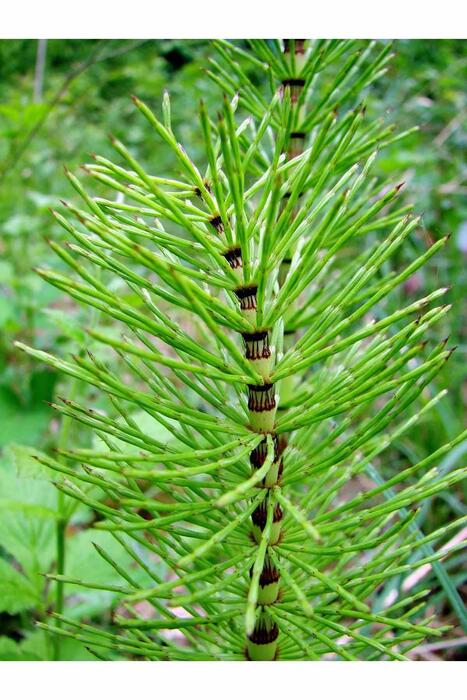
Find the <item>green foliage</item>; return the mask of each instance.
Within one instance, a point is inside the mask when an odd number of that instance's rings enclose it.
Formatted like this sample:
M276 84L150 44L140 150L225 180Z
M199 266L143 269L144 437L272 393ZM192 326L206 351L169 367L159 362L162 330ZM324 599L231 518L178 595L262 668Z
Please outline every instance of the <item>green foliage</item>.
M28 400L31 378L38 368L11 351L13 340L20 340L42 348L76 349L76 344L82 345L82 327L90 321L76 306L62 305L62 298L53 288L42 284L32 268L48 261L50 254L44 238L50 231L50 207L56 206L58 199L71 194L64 186L63 163L76 167L93 152L110 155L106 130L115 130L125 123L130 144L141 157L152 156L143 127L136 117L127 96L137 90L147 98L160 94L169 81L175 84L173 99L179 113L184 114L202 90L203 79L195 61L207 46L199 42L176 43L172 42L51 40L47 42L46 64L41 102L33 102L35 65L37 42L30 40L2 40L0 44L2 99L0 107L0 290L0 414L3 426L4 412L19 419L2 432L2 439L42 446L46 444L43 430L50 421L50 412L37 419L38 429L31 428L32 442L21 429L22 414L38 404L43 411L42 400L52 400L51 394ZM173 64L178 50L186 54L187 64L176 63L177 71L174 81ZM194 144L193 130L185 120L182 126L184 136ZM169 158L160 164L170 169Z
M458 256L452 240L442 257L450 266L437 268L446 228L432 222L444 205L432 193L445 170L426 183L416 161L426 129L413 131L417 110L389 115L406 131L401 136L384 116L387 105L406 103L415 86L395 81L388 43L313 41L304 59L297 43L259 42L244 43L161 42L156 59L149 41L131 49L132 62L122 58L131 42L70 44L73 59L92 60L55 111L36 104L23 112L15 104L1 114L11 151L3 154L8 165L24 133L48 117L28 160L32 166L22 201L4 189L6 259L0 273L15 302L0 308L6 357L11 335L19 335L29 353L4 373L5 441L42 446L57 376L71 376L54 405L63 418L59 432L49 431L47 441L60 449L51 456L14 444L1 462L0 545L3 549L4 609L13 621L23 615L23 640L0 637L0 659L90 658L231 659L256 658L399 658L425 638L448 629L433 619L433 600L426 589L436 581L465 628L465 609L457 591L460 542L445 562L443 548L465 523L465 509L458 498L466 440L461 421L445 398L446 324L445 287L458 277ZM102 153L84 168L93 179L93 196L72 173L67 176L84 204L68 203L55 214L60 227L50 245L59 258L53 270L43 266L51 257L38 233L63 184L52 173L64 156L74 167L84 150ZM393 172L413 167L418 175L417 207L429 202L423 234L404 188L400 192ZM217 120L210 118L222 97L200 75L196 61L201 53L211 56L211 77L226 95ZM424 563L432 564L430 576L407 592L406 577ZM170 79L171 93L163 97L160 121L147 105ZM125 96L131 91L145 98L134 102L156 131L154 139ZM122 140L111 139L119 157L115 163L101 130L103 120ZM57 47L50 44L52 87L60 84ZM395 70L411 75L404 63L408 45L400 43ZM198 95L203 97L199 126L188 118ZM455 179L461 167L450 155L450 137L442 143ZM444 500L449 515L433 517L433 499ZM281 82L299 76L306 82L277 90ZM453 101L462 90L451 82L446 88ZM29 268L38 262L45 286ZM451 204L453 226L463 211ZM49 158L34 159L44 145ZM63 305L63 291L77 303ZM51 367L38 371L35 357ZM456 310L458 292L448 292ZM437 112L432 130L444 122ZM164 60L177 72L164 72ZM31 617L42 628L32 632Z
M465 378L466 321L464 300L467 294L466 256L465 243L462 238L467 214L465 191L466 178L464 153L466 140L465 124L466 98L462 85L466 64L465 41L396 41L395 46L396 57L387 75L383 77L370 99L374 99L404 130L417 123L421 127L399 143L383 150L378 165L384 174L399 170L408 182L408 195L417 202L417 207L423 214L423 234L412 241L412 250L408 247L401 252L405 259L414 250L421 251L447 233L451 234L452 241L441 257L435 257L400 290L400 296L411 296L429 289L434 277L442 284L451 285L449 300L453 307L449 317L442 321L439 332L444 336L449 335L452 343L459 346L459 350L435 381L439 387L450 387L450 399L439 406L424 423L408 435L406 441L419 457L427 454L444 441L453 438L466 424L465 395L462 389ZM404 75L404 80L396 80L397 75Z
M26 578L5 561L0 560L0 572L2 583L2 597L0 605L0 612L6 612L10 614L14 614L28 609L34 607L37 602L36 592L33 587L29 584Z
M37 465L33 476L31 468L31 449L13 446L8 450L0 463L1 505L0 532L0 544L21 566L24 572L28 576L36 592L43 587L43 582L39 574L49 569L54 556L55 509L56 499L55 490L49 479L38 477Z
M0 545L6 558L0 560L1 577L0 613L7 613L10 619L27 611L36 619L47 618L48 609L55 597L55 585L43 577L45 573L54 569L56 548L55 534L58 518L56 491L50 479L50 472L38 463L37 458L46 459L44 454L27 447L13 445L6 450L0 466ZM87 523L92 515L91 511L83 507L76 509L74 503L67 503L73 509L67 548L67 568L69 576L79 578L91 578L101 589L84 590L81 586L70 584L67 590L73 601L71 614L74 619L89 619L106 613L116 601L116 592L102 590L109 584L117 587L125 581L99 552L102 548L125 569L129 571L133 568L133 560L126 550L110 533L79 529L80 525ZM49 660L51 656L51 641L43 631L32 632L27 624L23 632L27 637L18 645L8 638L0 637L0 652L2 660ZM95 658L82 645L69 639L61 649L61 659ZM148 579L140 569L134 575L141 585L148 585ZM91 493L97 498L102 493L95 488Z

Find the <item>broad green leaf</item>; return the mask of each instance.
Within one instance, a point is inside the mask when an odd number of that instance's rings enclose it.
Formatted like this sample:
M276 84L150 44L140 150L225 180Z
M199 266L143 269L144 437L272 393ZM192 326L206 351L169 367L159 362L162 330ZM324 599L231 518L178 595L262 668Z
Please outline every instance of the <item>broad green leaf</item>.
M48 661L52 660L52 639L48 638L45 632L40 630L28 634L21 642L17 642L8 637L0 637L0 661ZM69 638L62 638L60 641L60 659L63 661L84 661L95 660L95 657L86 650L85 645L76 640Z
M10 616L34 607L38 604L39 600L37 592L25 576L13 568L13 566L4 560L0 559L0 612L7 612Z
M26 636L19 646L22 655L34 657L30 660L40 660L47 661L52 660L52 644L53 640L43 630L37 630ZM87 661L96 659L86 649L84 645L79 641L71 638L60 638L60 660L65 661Z
M55 542L55 518L57 495L54 486L48 481L42 478L31 478L33 465L28 448L16 447L5 454L0 460L0 544L19 564L34 584L35 590L40 590L44 583L37 574L47 572L54 558ZM23 467L30 476L23 477L17 474ZM41 474L41 469L37 468L37 475Z
M15 395L14 393L4 387L0 387L0 423L1 427L0 438L0 448L12 442L19 442L23 444L36 445L41 443L51 417L51 410L42 402L37 402L30 406L22 404Z
M43 657L33 652L26 650L23 645L25 643L19 643L8 637L2 636L0 639L0 661L36 661L43 660Z

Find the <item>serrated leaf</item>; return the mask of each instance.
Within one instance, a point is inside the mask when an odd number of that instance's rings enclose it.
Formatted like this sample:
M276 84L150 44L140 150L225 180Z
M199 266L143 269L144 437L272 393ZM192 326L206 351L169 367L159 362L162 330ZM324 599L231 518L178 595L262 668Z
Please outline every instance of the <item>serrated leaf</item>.
M25 657L30 657L30 660L51 660L51 640L47 638L46 632L40 630L36 630L30 634L23 640L19 646L19 652ZM60 638L60 661L85 661L94 660L94 658L86 649L83 643L71 638Z
M0 447L5 446L14 441L32 445L39 444L50 420L50 409L43 403L38 403L31 406L25 406L19 402L16 396L10 391L4 387L0 387L0 424L2 427L0 434Z
M16 448L5 455L0 461L0 544L21 566L27 575L34 578L34 583L38 590L42 588L42 581L37 574L47 571L54 557L55 539L55 514L57 497L55 489L51 483L42 479L18 476L17 469L18 459L21 463L27 448ZM24 462L29 465L29 457Z
M10 616L34 607L39 601L37 594L31 584L26 577L16 570L6 561L0 559L0 612L7 612Z
M38 479L50 481L50 474L46 468L34 458L37 456L43 457L47 456L41 451L26 445L12 444L4 450L5 459L12 467L16 476L21 478L34 479Z
M43 658L32 652L25 650L22 644L19 643L8 637L2 636L0 639L0 661L36 661L43 660Z
M51 660L51 643L43 631L38 630L29 634L20 643L8 637L0 637L0 661L47 661ZM63 661L87 661L96 659L86 649L83 643L70 638L62 638L60 641L60 659Z

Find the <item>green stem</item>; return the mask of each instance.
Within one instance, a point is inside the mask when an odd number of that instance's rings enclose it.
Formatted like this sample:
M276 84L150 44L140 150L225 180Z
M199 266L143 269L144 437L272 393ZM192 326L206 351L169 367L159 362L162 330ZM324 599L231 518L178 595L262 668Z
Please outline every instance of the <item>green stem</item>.
M255 333L244 335L246 356L263 376L264 385L249 385L248 406L250 410L250 429L265 435L265 439L250 455L251 467L257 470L261 468L266 458L265 447L272 438L274 449L273 464L261 485L269 491L264 500L252 514L252 534L258 545L258 560L253 570L247 610L247 659L256 661L277 659L279 651L279 629L274 616L269 612L279 597L280 571L275 562L273 546L279 541L282 525L282 510L278 504L271 501L274 488L281 479L282 465L282 452L286 445L286 439L279 440L275 432L276 404L275 386L270 383L269 332L255 327ZM290 69L290 78L283 81L283 88L290 87L292 103L294 109L303 83L297 77L300 70L300 63L304 55L302 40L285 41L284 53ZM301 115L296 111L288 137L287 156L290 160L303 150L303 134L297 131ZM284 281L289 269L290 261L282 263L279 278L280 285ZM290 387L283 387L280 394L290 392ZM256 318L256 291L255 287L255 314ZM251 319L255 326L258 319ZM288 204L285 198L284 207ZM291 251L287 257L291 259Z
M66 529L68 525L68 518L65 513L65 494L59 489L57 496L57 511L58 515L56 527L56 573L61 576L65 574L66 558ZM58 449L64 449L68 444L68 439L72 421L71 416L65 415L62 420L60 431L57 443ZM55 604L55 612L60 615L63 613L64 608L65 586L64 581L60 579L56 581ZM61 637L58 634L54 636L53 645L53 660L60 660L61 653L60 644ZM75 379L71 382L70 391L70 401L75 398L78 390L79 380ZM57 617L56 626L60 628L63 622Z
M57 574L63 575L65 571L65 535L67 524L65 519L60 518L57 522L56 531L56 566ZM56 580L56 587L55 612L60 615L63 613L64 605L64 584L63 580ZM60 660L60 637L55 634L53 648L53 660ZM59 628L62 625L61 620L57 618L56 624ZM62 496L61 491L58 495Z
M293 159L304 151L305 135L302 130L301 123L303 116L297 104L303 87L298 86L290 90L295 89L296 93L293 104L294 116L292 122L292 127L287 136L287 160ZM290 78L287 82L298 78L304 59L304 49L303 40L285 40L284 55L290 69ZM296 389L296 377L290 376L280 382L280 395L281 403L286 405L293 396ZM295 343L295 333L287 330L287 322L295 310L295 303L291 303L284 319L284 327L283 350L285 354ZM290 267L294 250L290 249L281 263L279 275L279 283L281 287L285 283ZM293 218L297 214L298 203L292 214ZM283 206L288 205L285 197Z

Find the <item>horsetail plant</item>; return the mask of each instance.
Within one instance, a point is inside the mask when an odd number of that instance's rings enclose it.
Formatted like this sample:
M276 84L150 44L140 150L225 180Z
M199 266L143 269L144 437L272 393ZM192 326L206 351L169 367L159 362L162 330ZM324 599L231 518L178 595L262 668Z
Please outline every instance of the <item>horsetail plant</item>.
M208 73L225 94L216 120L201 102L199 115L206 162L195 164L172 130L170 98L164 95L161 120L136 96L132 101L154 130L158 147L170 148L181 175L176 179L151 174L118 139L113 138L118 164L97 155L84 171L117 197L92 196L74 173L66 173L84 205L67 204L67 214L53 213L72 240L64 247L52 241L50 245L74 274L38 269L43 279L100 313L100 325L87 330L92 344L116 353L125 372L118 372L92 352L64 360L20 344L29 354L103 393L109 402L106 413L64 398L54 408L93 430L99 440L86 449L63 445L55 458L39 459L59 476L56 485L62 496L88 505L102 516L94 527L109 531L135 563L135 570L125 570L100 547L96 549L121 577L122 586L107 586L118 602L111 631L83 623L60 613L46 629L81 640L100 659L116 651L153 660L398 659L427 636L444 634L429 613L426 590L418 590L388 602L380 592L388 580L441 557L433 548L459 528L465 517L423 536L416 526L417 504L463 479L465 468L439 474L436 464L463 436L386 480L361 480L390 455L390 446L446 393L431 394L430 383L452 352L444 342L427 346L428 332L448 311L442 288L391 312L384 301L447 242L442 238L402 270L393 269L389 262L421 224L409 206L398 204L400 183L380 181L370 174L379 148L403 136L379 121L369 121L359 100L363 91L382 74L390 57L390 46L367 41L251 41L249 52L230 42L213 42L217 54ZM170 439L154 437L139 420L145 414L158 422ZM58 573L48 575L62 584L103 587ZM111 283L121 279L128 293Z

